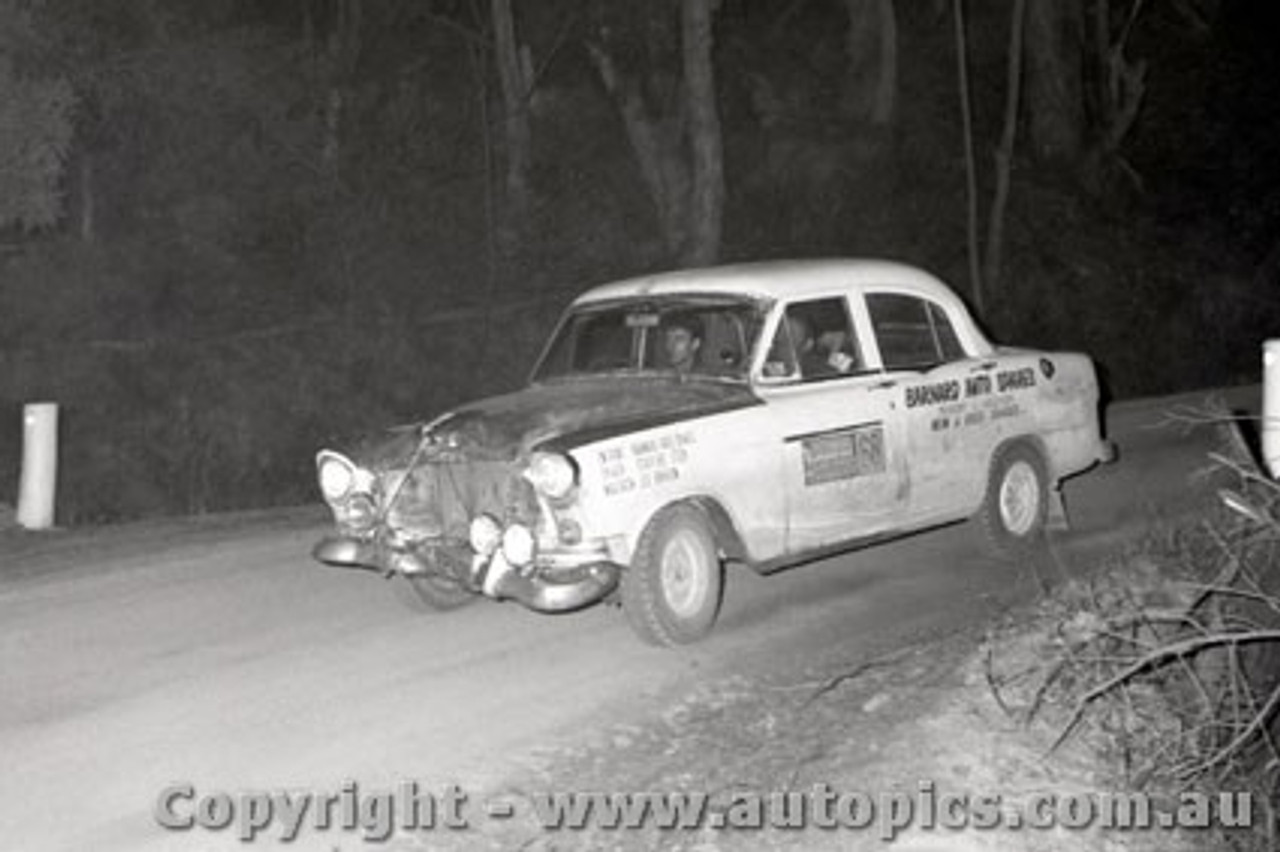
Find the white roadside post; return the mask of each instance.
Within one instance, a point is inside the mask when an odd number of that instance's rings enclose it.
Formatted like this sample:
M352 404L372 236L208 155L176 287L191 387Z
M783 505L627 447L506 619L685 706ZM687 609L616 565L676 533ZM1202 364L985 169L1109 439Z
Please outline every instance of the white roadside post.
M19 500L16 519L19 526L34 530L48 529L53 526L57 469L58 407L56 403L43 402L27 404L24 409L24 447Z
M1264 342L1263 363L1264 367L1262 411L1262 428L1261 432L1263 460L1267 470L1274 479L1280 476L1280 339L1271 339Z

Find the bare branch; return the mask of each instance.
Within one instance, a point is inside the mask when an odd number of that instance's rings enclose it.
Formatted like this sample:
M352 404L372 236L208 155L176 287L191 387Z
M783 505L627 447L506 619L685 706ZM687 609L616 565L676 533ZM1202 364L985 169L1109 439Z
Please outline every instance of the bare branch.
M1233 755L1240 749L1258 732L1264 730L1267 723L1280 706L1280 685L1276 685L1266 703L1253 717L1250 723L1236 735L1227 746L1219 750L1208 760L1193 769L1193 775L1209 770Z
M1056 751L1079 722L1089 705L1098 698L1145 671L1177 657L1194 654L1209 648L1263 642L1280 642L1280 630L1261 630L1230 634L1217 634L1185 640L1167 645L1145 655L1105 682L1091 689L1078 701L1070 719L1050 748L1050 752Z

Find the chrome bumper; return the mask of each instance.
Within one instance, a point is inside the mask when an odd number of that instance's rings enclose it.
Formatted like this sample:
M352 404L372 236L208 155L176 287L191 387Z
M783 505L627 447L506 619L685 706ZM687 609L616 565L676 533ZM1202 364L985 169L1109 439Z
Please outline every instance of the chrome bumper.
M559 553L540 554L535 566L527 572L512 568L498 555L477 565L471 584L476 592L498 599L514 600L532 610L543 612L564 612L579 609L597 602L614 590L620 578L620 567L602 559L596 550L574 549ZM379 545L376 540L337 535L326 537L316 544L312 552L315 559L331 566L409 575L429 573L436 569L414 553Z
M494 598L515 600L531 610L548 613L573 611L594 604L609 594L616 586L620 577L620 567L611 563L599 563L578 568L564 575L552 572L524 573L515 569L509 569L495 577L492 573L499 560L494 559L486 569L489 574L482 583L484 592Z
M395 570L379 558L378 548L373 542L346 536L331 536L323 539L312 548L312 555L316 560L332 566L381 571L390 571Z

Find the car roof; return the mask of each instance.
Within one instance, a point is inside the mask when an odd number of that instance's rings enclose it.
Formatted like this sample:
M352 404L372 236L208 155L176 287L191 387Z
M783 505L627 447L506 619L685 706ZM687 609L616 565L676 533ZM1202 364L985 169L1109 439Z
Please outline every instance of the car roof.
M780 300L789 300L841 290L857 290L869 287L917 293L945 303L959 302L954 293L936 277L920 269L898 262L876 259L815 259L808 260L765 261L649 274L597 286L576 298L574 305L638 296L656 296L690 294L744 295Z

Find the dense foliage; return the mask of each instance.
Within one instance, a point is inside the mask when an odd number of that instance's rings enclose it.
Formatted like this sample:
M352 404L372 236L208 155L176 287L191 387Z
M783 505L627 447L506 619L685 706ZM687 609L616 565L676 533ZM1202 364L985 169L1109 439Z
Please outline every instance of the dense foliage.
M516 53L529 120L528 195L514 224L504 167L513 137L489 12L502 3L225 0L202 4L0 0L0 93L0 496L16 491L22 403L47 398L63 404L62 523L314 500L311 455L323 443L435 413L468 397L518 386L566 299L589 284L675 263L618 98L599 75L606 54L631 79L656 133L689 113L669 100L680 88L674 5L665 29L623 4L564 0L515 8ZM1079 158L1045 157L1029 142L1014 149L1001 280L985 297L983 321L1004 342L1085 349L1101 361L1112 395L1151 393L1251 378L1259 340L1276 320L1275 210L1256 202L1276 179L1258 146L1235 144L1275 136L1267 89L1276 69L1239 2L1138 5L1079 0L1081 15L1109 7L1107 39L1124 38L1127 59L1146 63L1143 109L1118 146L1090 145L1102 125L1089 124ZM951 3L898 3L891 30L864 2L772 4L740 0L718 4L714 34L715 104L723 137L724 227L719 256L727 260L816 255L888 255L926 266L969 292L966 177ZM966 4L979 216L988 216L1006 87L1010 3L975 0ZM850 46L890 42L849 38L852 20L893 36L896 54L850 64ZM893 106L866 75L888 73L893 59ZM660 150L683 157L680 136ZM1081 114L1103 115L1089 99Z

